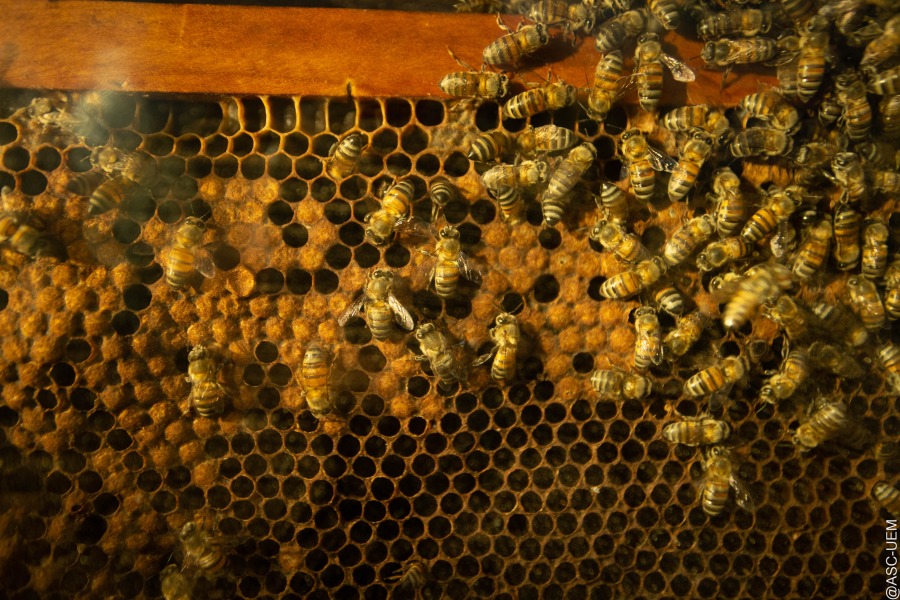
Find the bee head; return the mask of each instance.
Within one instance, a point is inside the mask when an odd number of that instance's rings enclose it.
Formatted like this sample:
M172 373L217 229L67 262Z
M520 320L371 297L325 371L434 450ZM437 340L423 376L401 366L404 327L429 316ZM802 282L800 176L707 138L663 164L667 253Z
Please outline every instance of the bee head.
M431 333L435 331L435 326L431 323L425 323L416 329L415 336L418 341L421 341Z
M458 240L460 236L458 229L451 225L449 225L442 228L439 234L441 239L453 239Z

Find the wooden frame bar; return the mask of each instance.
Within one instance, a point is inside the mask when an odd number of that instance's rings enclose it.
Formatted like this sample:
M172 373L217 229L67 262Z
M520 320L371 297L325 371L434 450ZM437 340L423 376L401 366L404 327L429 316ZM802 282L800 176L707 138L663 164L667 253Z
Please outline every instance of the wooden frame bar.
M436 84L446 73L463 69L448 55L447 48L478 68L483 47L501 34L495 16L367 10L159 4L82 0L0 0L3 18L0 24L0 79L9 87L76 90L98 89L191 94L250 94L343 96L350 92L357 97L445 97ZM670 32L665 39L679 44L667 50L694 67L699 79L688 87L674 83L666 93L665 104L696 103L733 104L740 96L757 90L761 82L773 82L771 77L731 74L732 85L719 95L720 73L703 69L699 56L701 44ZM579 87L589 87L599 57L591 38L583 39L575 50L560 36L549 55L553 74ZM538 81L547 74L547 60L520 68L515 80L521 83ZM510 16L505 21L513 27L520 18Z

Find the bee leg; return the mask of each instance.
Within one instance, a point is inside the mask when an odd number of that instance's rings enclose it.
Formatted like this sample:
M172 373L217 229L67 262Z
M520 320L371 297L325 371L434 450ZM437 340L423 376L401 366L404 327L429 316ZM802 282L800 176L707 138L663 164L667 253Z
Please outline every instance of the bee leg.
M499 12L497 14L497 18L496 20L499 27L503 30L507 32L507 34L511 34L514 32L501 20L501 16ZM521 22L520 25L521 27Z
M723 72L722 82L720 88L720 94L726 88L726 84L729 73L730 75L731 65L730 65L725 68L724 74Z

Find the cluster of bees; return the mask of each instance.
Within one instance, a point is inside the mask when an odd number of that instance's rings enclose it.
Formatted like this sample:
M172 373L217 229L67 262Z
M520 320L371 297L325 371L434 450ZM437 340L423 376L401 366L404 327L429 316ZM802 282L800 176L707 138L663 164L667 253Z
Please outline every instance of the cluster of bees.
M683 142L677 159L655 148L639 128L625 130L618 148L634 201L615 183L587 184L603 216L588 234L626 268L602 282L598 293L611 300L653 299L633 312L636 338L632 374L616 369L595 370L590 383L604 399L643 399L654 387L646 374L652 366L680 359L698 342L716 314L714 306L691 310L669 276L687 268L711 276L708 287L725 331L735 334L758 315L777 323L785 337L782 366L763 383L758 402L775 405L803 390L813 396L792 441L803 452L830 440L858 450L872 443L870 434L850 416L843 399L818 395L809 376L825 371L854 381L868 372L856 354L870 346L892 393L900 393L900 347L890 339L889 323L900 316L900 253L890 253L892 233L884 217L891 215L900 186L900 153L895 145L900 126L900 20L887 3L858 0L784 0L780 3L712 5L699 1L648 0L646 7L633 7L630 0L587 0L577 3L543 0L522 9L528 20L484 48L482 70L455 71L439 83L448 96L502 101L504 118L522 118L580 103L588 118L602 122L614 104L633 86L642 110L655 114L662 94L664 65L681 83L695 80L691 68L663 51L658 31L678 29L683 14L694 18L706 68L723 70L722 88L736 65L759 63L777 68L778 86L745 96L732 112L701 104L678 107L662 115L658 123ZM496 200L504 220L513 225L522 222L523 194L534 193L548 227L559 223L597 157L596 149L572 130L547 124L513 136L500 129L478 134L468 156L487 167L481 176L487 192ZM541 52L555 32L593 34L600 54L592 86L580 90L562 81L551 81L508 98L511 77L485 67L515 67L525 56ZM737 476L726 443L731 425L706 413L667 426L662 435L671 442L705 447L701 506L708 515L720 514L733 488L738 505L751 511L753 499ZM628 228L631 207L658 205L657 182L668 171L667 199L699 206L699 213L671 235L657 257ZM746 381L760 357L750 353L725 357L687 379L683 395L693 398L708 396L714 410L735 384ZM741 160L776 162L790 173L785 184L752 191L726 163ZM843 299L805 303L806 292L824 287L823 271L831 256L838 271L851 272ZM893 513L900 511L900 491L880 481L872 494ZM633 74L625 75L623 47L636 37ZM663 310L677 319L674 329L664 335L656 311ZM703 173L715 165L707 195L702 197ZM462 2L458 10L477 10L479 2ZM515 154L515 162L495 164Z
M900 347L891 338L890 323L900 316L900 256L895 225L888 220L900 190L898 139L900 132L900 19L886 3L857 0L783 0L779 3L710 5L701 1L648 0L646 7L633 7L630 0L539 0L522 10L527 19L514 31L497 18L505 34L484 47L482 68L450 73L439 82L440 90L457 99L503 100L512 88L509 74L487 68L513 68L557 37L594 36L599 54L592 85L582 90L560 79L527 89L502 103L503 118L520 119L580 103L588 119L601 123L629 90L636 87L639 105L681 144L677 158L657 149L648 134L634 127L621 134L618 148L628 185L592 180L598 150L577 131L550 124L510 134L501 128L475 134L468 152L507 226L523 226L526 199L539 201L545 226L558 226L586 193L596 201L600 217L586 235L617 259L623 270L602 282L598 293L609 301L641 300L633 314L635 329L633 371L596 369L589 382L602 399L641 400L654 392L652 369L686 357L718 318L727 334L744 342L740 355L720 357L685 380L683 397L709 400L709 411L665 426L662 436L671 443L703 447L702 509L711 516L722 513L733 491L737 505L751 511L754 503L732 460L730 423L716 417L734 386L744 384L772 350L751 344L744 331L757 317L773 321L785 336L781 365L767 376L757 395L761 410L800 397L811 396L792 442L804 453L828 442L857 450L873 447L872 435L852 417L844 400L820 391L816 373L857 381L868 373L868 362L878 364L892 393L900 395ZM433 260L428 279L442 299L458 295L462 278L479 285L482 275L462 249L459 230L450 224L437 229L443 208L461 193L450 178L437 177L428 190L434 209L430 223L411 214L417 191L409 180L397 181L379 193L379 208L365 216L365 240L380 247L401 236L436 239L432 250L418 250ZM666 67L678 83L696 79L690 66L663 51L662 32L678 28L685 14L695 19L707 67L724 70L723 87L733 67L756 62L776 68L780 86L745 96L733 111L704 105L682 106L658 116ZM394 294L395 276L389 269L373 269L360 296L336 320L343 327L361 313L375 340L387 340L398 329L412 331L421 351L415 358L428 365L443 393L466 384L467 367L436 323L418 324ZM72 195L88 199L88 219L116 210L135 189L149 189L159 174L154 158L106 145L94 148L89 158L94 169L68 186ZM167 285L186 292L216 271L204 240L205 216L187 216L162 255ZM17 115L28 128L59 131L82 143L98 119L98 99L89 97L76 108L53 96L37 99ZM220 363L205 346L194 346L189 355L190 403L199 416L213 417L223 412L226 392L219 380ZM650 251L631 228L634 209L658 210L666 201L697 207L695 215L669 236L659 254ZM12 208L0 216L0 242L29 257L65 260L60 244ZM491 328L491 348L472 362L473 367L489 363L493 380L513 380L521 334L515 315L502 311ZM332 410L328 351L312 342L304 353L300 378L311 413L322 418ZM226 555L202 527L191 522L179 533L185 565L213 575L224 567ZM337 142L322 163L327 176L338 181L353 175L366 148L365 136L354 131ZM784 184L751 190L735 161L770 162L786 172ZM699 272L712 303L693 307L676 285L678 273ZM165 598L189 597L191 582L176 565L168 566L161 577ZM816 301L828 263L847 275L845 296ZM871 492L891 513L900 514L900 491L880 480ZM423 563L411 562L398 577L402 586L421 587L425 579ZM634 39L633 71L625 74L626 49ZM675 318L675 327L663 333L660 311ZM21 200L4 188L4 206ZM460 8L475 9L477 2L462 2ZM668 172L665 196L659 192Z

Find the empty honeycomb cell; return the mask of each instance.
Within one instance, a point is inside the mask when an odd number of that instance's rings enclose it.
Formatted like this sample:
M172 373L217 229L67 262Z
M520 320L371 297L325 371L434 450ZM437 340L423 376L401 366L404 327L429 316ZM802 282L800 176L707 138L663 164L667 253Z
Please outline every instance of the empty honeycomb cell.
M200 153L202 146L201 139L195 135L186 135L178 137L175 141L174 153L179 156L185 158L193 157Z
M30 153L24 148L20 147L11 147L4 150L2 163L5 168L11 171L16 172L22 171L30 165L31 159Z
M272 155L278 151L281 144L281 136L275 132L269 131L264 131L266 132L258 133L255 137L255 148L257 152L265 156L269 156Z
M275 294L281 291L285 283L285 277L279 270L272 268L265 268L256 273L255 279L256 287L259 293L266 294Z
M325 254L325 260L329 267L336 270L340 270L348 266L352 258L352 251L348 248L340 244L337 244L330 247Z
M141 228L139 224L129 219L118 219L113 225L112 231L114 239L123 244L130 244L138 239L141 233Z
M334 197L336 190L336 186L334 182L324 177L319 177L312 182L311 189L311 196L316 200L320 202L327 202Z
M213 172L218 178L227 179L234 177L238 171L239 164L237 159L233 156L229 155L225 155L217 157L213 161Z
M47 177L42 173L33 169L29 169L19 174L19 188L25 195L36 196L44 192L47 186Z
M229 140L229 145L228 152L237 157L245 157L253 151L254 145L254 141L253 137L246 133L243 132L236 135Z
M0 121L0 145L6 145L15 141L18 136L18 128L13 123L6 121Z
M35 156L35 166L42 171L52 171L59 167L62 161L59 151L55 148L47 146L40 149Z
M253 180L258 179L264 175L266 170L266 163L264 158L260 156L252 155L250 156L246 156L240 160L240 171L242 176L249 180Z

